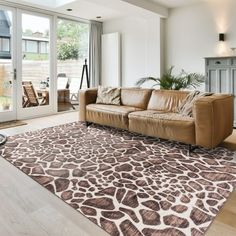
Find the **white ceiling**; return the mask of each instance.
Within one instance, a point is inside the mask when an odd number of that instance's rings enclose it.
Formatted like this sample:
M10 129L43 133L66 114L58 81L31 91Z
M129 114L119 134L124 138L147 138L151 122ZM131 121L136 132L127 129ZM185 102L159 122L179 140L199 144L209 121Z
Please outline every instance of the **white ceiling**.
M187 5L193 4L199 2L203 0L149 0L157 3L158 3L169 8L173 8L180 7Z
M57 12L90 20L94 20L103 21L109 20L121 17L134 16L139 16L147 18L156 14L158 12L153 9L164 6L164 9L184 6L185 5L191 4L204 0L138 0L137 2L142 3L138 6L134 0L6 0L8 1L21 4L37 7ZM97 19L96 16L101 16L101 19ZM143 6L146 4L147 6L149 3L149 8ZM66 11L70 8L73 11Z
M91 20L104 21L121 17L134 16L141 16L146 18L155 15L155 13L139 7L133 5L121 0L7 0L7 1L26 5L45 9L57 12L68 15L74 16L85 19ZM101 19L97 19L96 16L101 16ZM67 9L72 9L72 11L67 11Z
M24 1L16 0L9 0L10 2L21 3L27 5L35 5L48 7L55 8L66 4L75 1L73 0L22 0Z

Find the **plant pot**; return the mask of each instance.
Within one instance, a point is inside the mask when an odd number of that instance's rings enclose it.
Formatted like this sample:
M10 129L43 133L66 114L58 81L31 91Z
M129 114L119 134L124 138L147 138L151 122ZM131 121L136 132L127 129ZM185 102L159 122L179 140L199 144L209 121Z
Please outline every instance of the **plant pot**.
M5 111L10 109L10 104L7 104L2 106L3 110L5 110Z

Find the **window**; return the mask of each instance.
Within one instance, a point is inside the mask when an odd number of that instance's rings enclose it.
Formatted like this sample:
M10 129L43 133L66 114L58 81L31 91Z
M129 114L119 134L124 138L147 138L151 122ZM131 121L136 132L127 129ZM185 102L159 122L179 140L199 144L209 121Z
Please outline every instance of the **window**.
M10 39L8 38L0 38L0 51L5 52L10 52Z
M88 59L89 33L89 25L81 22L59 18L57 25L57 70L59 74L63 74L67 78L69 78L70 87L69 94L63 95L68 97L62 101L61 96L58 92L58 111L64 111L78 108L78 92L80 88L80 82L85 61L85 59ZM82 88L86 88L86 79L83 80ZM58 76L57 81L60 83L61 76ZM60 92L60 87L58 83L58 89ZM70 102L68 107L67 101L71 101ZM64 91L66 88L64 85ZM73 106L70 105L73 104Z
M40 53L48 53L48 43L46 42L40 42Z
M41 106L51 106L51 88L50 88L51 71L50 50L47 51L47 44L50 44L50 31L51 21L49 17L45 16L38 16L33 14L28 14L22 13L22 33L21 37L23 46L25 41L25 52L24 49L24 45L22 48L22 82L26 84L30 81L34 89L35 93L34 97L38 97L43 98L39 101ZM36 106L40 106L36 103L27 98L28 100L22 102L22 107L27 109Z
M26 40L22 40L22 51L25 52L26 52Z
M38 53L38 42L37 41L27 40L26 43L26 51L29 52L34 53Z

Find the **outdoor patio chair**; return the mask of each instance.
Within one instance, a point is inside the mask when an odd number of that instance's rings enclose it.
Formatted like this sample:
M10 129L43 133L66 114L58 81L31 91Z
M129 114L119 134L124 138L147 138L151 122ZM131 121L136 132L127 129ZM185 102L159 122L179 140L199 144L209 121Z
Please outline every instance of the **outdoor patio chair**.
M79 78L70 78L70 100L74 102L75 101L76 101L78 105L78 101L79 97L78 95L80 87L80 83Z
M43 105L42 100L38 97L36 92L35 91L34 87L31 81L24 81L22 82L23 90L23 107L29 107Z
M69 87L69 82L68 78L65 73L59 73L57 77L57 89L68 89Z
M65 73L59 73L57 79L57 89L58 99L58 103L65 103L72 107L74 109L76 108L71 104L70 95L69 83L69 79L67 78Z
M69 94L69 90L68 87L69 87L68 78L67 79L66 74L62 73L60 74L58 74L57 81L57 88L58 98L58 102L65 103L71 102L70 101Z

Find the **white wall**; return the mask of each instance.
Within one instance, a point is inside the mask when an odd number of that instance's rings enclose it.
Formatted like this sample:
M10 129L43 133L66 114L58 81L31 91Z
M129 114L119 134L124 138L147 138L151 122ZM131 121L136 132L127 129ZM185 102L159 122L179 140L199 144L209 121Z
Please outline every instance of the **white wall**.
M166 68L172 65L175 66L175 71L178 72L183 68L187 71L192 72L205 73L204 57L221 56L227 56L232 55L231 47L236 47L236 32L235 28L236 16L236 0L226 0L222 1L218 0L214 0L180 8L170 10L169 17L166 21L166 41L165 66ZM226 41L220 43L218 40L218 36L219 32L226 33Z
M121 40L122 48L121 52L122 64L121 68L122 72L122 86L126 87L130 86L134 86L138 79L147 76L160 76L160 70L161 72L160 63L160 20L159 16L146 19L139 17L130 17L108 21L103 23L103 33L108 33L117 32L121 33Z

